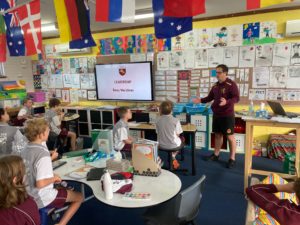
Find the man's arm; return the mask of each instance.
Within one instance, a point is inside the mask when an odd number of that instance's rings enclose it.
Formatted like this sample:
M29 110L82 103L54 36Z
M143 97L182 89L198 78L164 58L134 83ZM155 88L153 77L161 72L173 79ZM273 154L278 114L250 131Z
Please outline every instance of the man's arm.
M200 103L206 103L210 102L214 100L214 95L213 90L214 86L210 91L207 97L199 99L201 100Z
M232 97L226 100L227 102L227 104L234 104L239 102L240 98L240 94L237 86L235 82L233 82L232 85L231 91Z
M288 202L290 201L286 199L280 200L273 194L278 192L280 190L284 190L291 191L291 185L294 184L279 185L269 184L265 185L260 183L259 185L255 185L248 188L246 190L247 195L250 200L259 207L263 209L275 219L282 225L288 225L289 221L293 221L298 214L300 220L300 214L299 210L295 204ZM278 185L279 190L277 189Z

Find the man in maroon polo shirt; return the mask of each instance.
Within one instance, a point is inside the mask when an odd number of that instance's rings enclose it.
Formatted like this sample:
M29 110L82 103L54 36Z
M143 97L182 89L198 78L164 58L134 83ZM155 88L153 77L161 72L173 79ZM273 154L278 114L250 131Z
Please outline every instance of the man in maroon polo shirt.
M230 158L227 164L227 168L234 168L235 164L236 142L234 134L235 115L234 108L234 104L239 101L239 92L236 83L227 77L228 73L228 66L221 64L216 67L217 78L218 82L213 85L208 96L204 98L194 99L193 102L196 103L207 103L213 101L211 108L213 112L213 131L215 134L215 147L214 152L208 159L212 161L218 161L220 152L222 146L223 140L223 135L226 135L227 139L229 142L230 154Z

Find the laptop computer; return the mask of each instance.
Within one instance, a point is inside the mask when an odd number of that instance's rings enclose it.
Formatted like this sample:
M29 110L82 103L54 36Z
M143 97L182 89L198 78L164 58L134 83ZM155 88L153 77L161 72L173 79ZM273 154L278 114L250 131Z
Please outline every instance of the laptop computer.
M284 116L291 118L294 118L300 116L300 114L290 112L286 112L283 107L279 102L271 101L267 101L267 102L271 108L274 114Z

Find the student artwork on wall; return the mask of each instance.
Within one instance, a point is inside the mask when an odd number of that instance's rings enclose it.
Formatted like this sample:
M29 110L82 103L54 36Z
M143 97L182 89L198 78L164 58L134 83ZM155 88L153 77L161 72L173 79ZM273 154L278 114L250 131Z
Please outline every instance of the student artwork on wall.
M101 39L100 42L99 51L100 49L99 54L102 55L110 55L114 54L113 46L112 42L112 38L104 38L106 39Z
M269 86L270 77L269 68L267 67L256 67L253 69L252 86L254 88L268 88Z
M197 30L193 30L183 34L184 38L184 48L187 49L193 49L197 48L198 44L197 41L198 43L198 37L197 39L198 34Z
M55 92L56 98L62 98L62 93L61 89L56 89Z
M261 101L265 100L265 98L266 90L264 89L250 89L249 92L249 100L257 100Z
M240 46L239 59L239 67L254 67L255 59L255 46L242 46L241 48Z
M270 70L270 88L285 88L286 86L286 82L288 78L288 68L286 67L271 67Z
M133 36L126 36L125 39L125 53L127 54L131 54L136 52L136 36L132 35Z
M286 88L292 88L296 89L299 88L300 80L300 66L290 66L288 70L288 80L287 78Z
M223 56L224 52L223 54L224 49L222 48L211 48L213 49L208 49L208 59L209 67L212 68L213 68L220 64L223 64Z
M114 37L113 40L112 44L113 44L114 53L117 54L124 54L125 52L125 37Z
M208 68L208 53L207 49L199 49L195 50L195 68Z
M228 47L224 48L224 56L223 63L227 65L229 67L238 67L239 59L239 48L237 47Z
M70 95L69 90L62 90L62 102L70 102Z
M292 43L291 52L291 65L300 65L300 44L299 42L297 43Z
M71 89L70 92L70 102L73 103L78 103L79 101L79 91L74 89Z
M169 58L169 68L173 70L179 70L184 68L184 63L183 52L181 51L172 51L171 53L170 51Z
M260 32L260 23L258 22L254 23L250 23L246 24L243 25L243 45L249 45L258 44L259 40Z
M212 29L210 28L202 28L198 30L198 42L197 40L198 44L198 47L201 48L207 48L212 46Z
M160 70L168 70L169 68L169 52L159 52L157 55L157 69Z
M286 66L290 65L291 48L291 44L289 43L284 43L282 44L275 44L273 48L274 48L273 53L273 66Z
M49 83L48 88L49 88L52 89L50 88L55 88L55 83L56 75L54 74L55 75L50 75L49 78ZM61 76L60 74L59 76Z
M90 100L97 100L97 95L96 91L87 91L87 99Z
M195 50L191 49L187 50L186 50L183 52L184 56L184 67L187 69L193 69L195 66Z
M156 52L157 48L156 43L156 38L154 34L147 34L147 52Z
M41 79L41 75L33 75L33 81L34 89L42 89Z
M284 90L280 89L267 89L266 92L266 100L278 101L282 101L283 100Z
M257 45L256 48L256 66L271 66L272 64L273 49L273 45Z
M157 39L157 50L160 51L170 51L171 49L171 38L166 38L168 39Z
M267 21L265 22L261 22L260 25L260 32L259 43L261 44L272 43L276 43L277 29L277 23L274 21Z
M80 77L80 85L81 89L93 89L97 88L95 86L95 78L94 74L90 74L92 73L88 74L82 74Z
M79 98L84 99L86 100L87 98L87 90L79 90Z
M49 99L52 98L56 98L56 93L55 89L48 89L48 95Z
M41 86L42 90L47 90L49 85L49 75L42 75L41 78Z
M70 59L64 59L62 60L63 68L63 73L68 73L66 74L70 73Z
M212 42L213 47L225 47L227 46L228 38L228 28L224 26L225 27L213 28L212 32L213 38Z
M283 100L286 101L300 101L300 91L298 90L284 90Z
M70 58L70 73L72 73L72 74L77 72L80 67L79 60L78 58Z
M146 53L147 51L147 35L145 34L141 34L143 35L136 35L136 52L139 53Z
M96 62L96 58L94 57L88 57L87 60L88 73L94 73L94 70Z
M228 29L228 41L227 45L230 46L242 46L243 42L243 25L232 25L227 27Z
M48 59L49 67L50 65L51 74L62 74L63 67L62 64L62 59Z
M61 75L54 75L55 79L55 87L53 88L63 88L63 76Z
M173 51L178 51L184 49L184 36L183 34L175 37L174 37L171 39L172 47L171 47Z

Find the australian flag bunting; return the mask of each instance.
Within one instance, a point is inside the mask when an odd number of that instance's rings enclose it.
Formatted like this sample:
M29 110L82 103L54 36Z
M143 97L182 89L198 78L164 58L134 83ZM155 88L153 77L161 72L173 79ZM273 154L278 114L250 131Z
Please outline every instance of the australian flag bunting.
M192 30L192 17L182 17L184 18L169 17L163 16L164 10L164 0L152 0L152 3L154 15L154 20L155 34L158 39L171 38Z

